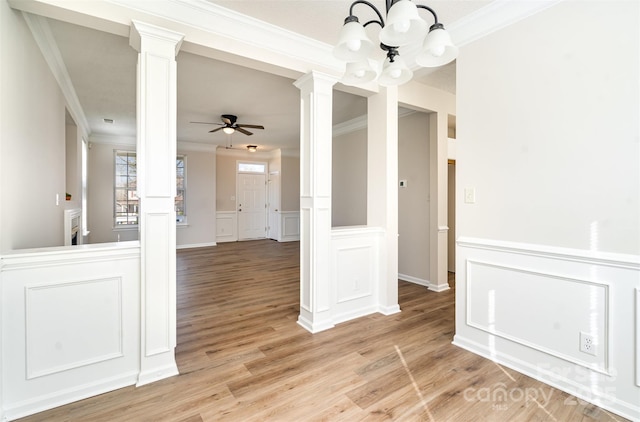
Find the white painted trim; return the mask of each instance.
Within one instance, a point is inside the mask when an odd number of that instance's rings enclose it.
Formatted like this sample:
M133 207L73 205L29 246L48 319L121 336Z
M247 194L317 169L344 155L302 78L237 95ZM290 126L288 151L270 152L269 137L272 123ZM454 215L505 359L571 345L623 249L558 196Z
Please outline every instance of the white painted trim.
M358 318L373 314L374 313L379 312L379 306L375 305L371 305L366 307L354 309L343 313L334 315L332 319L335 325L345 322Z
M440 286L433 284L427 280L408 275L403 274L399 273L398 275L398 279L420 285L426 287L430 290L436 292L441 292L446 291L450 289L449 285Z
M40 412L112 391L129 386L134 385L137 378L137 372L130 372L99 381L76 386L69 389L57 391L53 394L49 394L37 397L10 405L5 408L5 420L14 420Z
M300 211L280 211L280 235L278 241L281 242L300 241ZM285 223L289 220L294 220L297 222L294 226L298 229L294 232L287 232L286 230L287 224Z
M367 129L367 125L368 115L363 115L338 124L333 126L333 137L339 136L353 132L359 130ZM398 111L398 118L402 118L410 115L416 113L417 111L400 107Z
M583 385L579 384L572 380L556 373L552 373L530 363L522 360L512 355L491 349L484 345L456 334L452 343L453 344L475 354L479 355L489 360L505 366L553 387L566 392L580 399L587 401L612 412L620 415L630 420L634 420L640 412L640 406L634 406L629 403L620 400L613 396L609 396L598 395L596 390L586 390Z
M300 314L298 317L297 323L306 330L313 334L333 328L335 325L331 321L325 320L318 324L313 323L304 317Z
M139 373L136 384L134 384L138 387L152 383L170 377L180 375L176 365L170 363L161 367L159 366L154 366L153 370Z
M540 272L518 266L505 265L474 259L466 259L466 272L467 276L466 285L466 319L465 323L469 326L493 335L544 353L606 375L613 376L611 369L611 352L612 346L610 314L611 304L609 285L605 283L564 276L547 272ZM470 308L472 301L472 289L475 284L472 270L472 265L479 265L528 274L540 277L549 277L561 281L596 286L604 288L605 304L604 326L605 332L601 335L600 343L598 347L598 354L602 354L604 367L584 361L549 348L541 346L532 342L498 330L492 327L484 326L477 322L471 320L470 316L471 312Z
M0 264L1 264L0 270L4 272L18 270L65 265L91 263L109 261L107 262L133 258L140 258L140 246L139 241L127 241L127 242L92 244L88 244L76 246L27 249L12 252L8 252L1 256Z
M95 143L99 144L118 145L122 145L135 148L137 141L135 137L121 136L98 134L92 134L88 140L88 146L90 150L91 144Z
M217 246L217 242L205 242L207 243L187 244L181 245L177 245L176 249L178 250L185 249L197 248L208 247Z
M216 211L216 243L233 242L238 241L237 228L237 211ZM231 220L230 227L232 232L228 234L220 234L220 230L224 229L224 225L220 223L223 220Z
M636 386L640 387L640 286L635 289L635 319L636 317L635 326L635 338L636 342L635 351L635 373L636 371L635 382Z
M431 284L428 280L400 273L398 273L398 279L401 280L416 284L429 288Z
M530 244L465 237L459 237L456 242L457 246L477 249L481 249L540 257L587 264L593 264L625 269L640 270L640 256L605 252L591 251L579 249L564 248L552 246Z
M205 152L216 153L217 151L217 146L215 145L202 143L182 141L178 141L177 145L177 149L187 151Z
M46 18L28 13L21 12L38 46L61 90L65 99L68 110L78 127L80 128L83 138L87 139L91 134L91 129L63 60L59 49Z
M512 1L514 0L496 0L468 15L451 23L446 25L446 27L451 36L454 43L459 47L463 46L526 18L544 10L558 3L563 0Z
M386 316L387 316L401 312L400 306L396 304L397 305L389 306L385 306L379 305L378 308L378 312Z
M25 311L25 337L26 379L29 380L103 362L124 356L124 342L125 344L123 324L124 319L122 276L114 276L112 277L71 281L62 283L55 281L49 281L42 283L35 283L24 287ZM57 366L44 369L34 370L35 350L38 348L34 344L36 340L33 334L33 324L34 314L42 313L42 310L33 305L33 299L35 292L50 289L55 289L83 285L90 285L93 283L103 283L106 282L115 282L117 289L117 302L115 303L117 318L116 324L119 335L118 342L115 349L99 355L92 356L87 359L70 362Z

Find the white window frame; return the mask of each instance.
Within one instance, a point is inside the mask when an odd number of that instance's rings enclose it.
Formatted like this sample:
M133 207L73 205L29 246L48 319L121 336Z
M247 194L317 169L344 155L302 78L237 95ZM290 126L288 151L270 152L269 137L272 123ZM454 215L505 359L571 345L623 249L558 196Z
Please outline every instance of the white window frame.
M176 211L176 224L179 226L187 226L187 175L188 169L187 160L187 156L183 154L177 154L176 159L176 171L177 173L178 160L182 160L184 170L183 185L182 189L178 189L176 176L176 199L179 191L182 191L182 210L180 215L178 215L177 204L174 203ZM114 158L113 193L114 193L112 206L113 212L113 222L114 230L122 230L137 229L139 224L140 223L124 224L117 224L116 207L116 192L118 188L116 182L117 174L116 161L119 154L128 154L136 157L136 164L137 162L137 155L136 151L120 150L114 150ZM137 199L137 191L129 191L130 194L133 193ZM136 185L138 175L136 172Z

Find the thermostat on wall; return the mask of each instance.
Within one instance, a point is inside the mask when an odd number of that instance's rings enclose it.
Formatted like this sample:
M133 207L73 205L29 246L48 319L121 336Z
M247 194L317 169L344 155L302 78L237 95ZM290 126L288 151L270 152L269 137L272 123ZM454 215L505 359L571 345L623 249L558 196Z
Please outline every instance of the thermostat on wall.
M399 187L402 188L407 187L407 180L400 180L399 183Z

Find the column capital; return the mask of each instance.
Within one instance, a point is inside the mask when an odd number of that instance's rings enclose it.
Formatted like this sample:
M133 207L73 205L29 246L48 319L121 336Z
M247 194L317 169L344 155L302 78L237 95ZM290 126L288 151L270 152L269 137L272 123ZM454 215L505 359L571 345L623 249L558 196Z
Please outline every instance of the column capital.
M297 88L304 92L305 91L315 91L323 89L321 88L332 90L333 85L337 84L338 78L333 76L312 70L295 81L294 84Z
M135 20L132 20L129 41L130 46L140 53L142 50L142 41L143 37L148 37L175 45L174 58L178 53L185 35L183 34L160 27Z

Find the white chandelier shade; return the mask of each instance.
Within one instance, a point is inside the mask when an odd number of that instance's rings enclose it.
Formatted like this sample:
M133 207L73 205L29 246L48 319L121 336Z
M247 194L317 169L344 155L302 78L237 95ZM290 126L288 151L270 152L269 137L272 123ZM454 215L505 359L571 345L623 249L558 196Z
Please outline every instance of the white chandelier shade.
M385 59L382 72L378 78L378 83L383 86L392 86L404 84L413 78L413 73L406 65L402 57L396 56L392 63L389 58Z
M382 43L388 46L404 46L418 39L422 39L428 28L427 24L418 14L418 9L412 1L406 0L401 0L394 4L388 12L386 25L380 30L379 38Z
M341 81L343 84L351 86L356 86L368 83L375 80L378 76L380 72L377 68L378 67L378 63L370 59L366 59L359 62L353 62L347 63L345 73Z
M366 60L374 49L374 45L367 35L363 26L358 21L356 17L356 19L345 23L342 29L338 42L334 48L333 53L336 58L349 62L356 62Z
M416 5L412 0L385 0L387 16L385 25L382 15L375 6L366 0L355 0L351 5L348 16L345 20L338 42L333 50L334 56L347 63L345 75L341 82L347 85L357 85L370 82L378 78L379 83L386 86L403 84L411 80L413 73L400 57L399 48L412 44L422 45L422 49L416 58L416 64L422 67L438 67L453 61L457 57L458 49L453 43L450 36L439 21L434 10L425 5ZM380 47L385 53L386 57L383 63L371 63L374 44L366 34L365 27L373 23L378 24L381 28L379 35ZM364 4L375 12L379 20L371 20L362 25L353 13L354 6ZM435 22L430 26L418 14L419 9L424 9L431 13Z
M436 67L444 65L454 60L458 54L458 49L453 43L448 32L442 28L434 28L429 32L425 38L422 51L416 58L416 63L423 67Z

